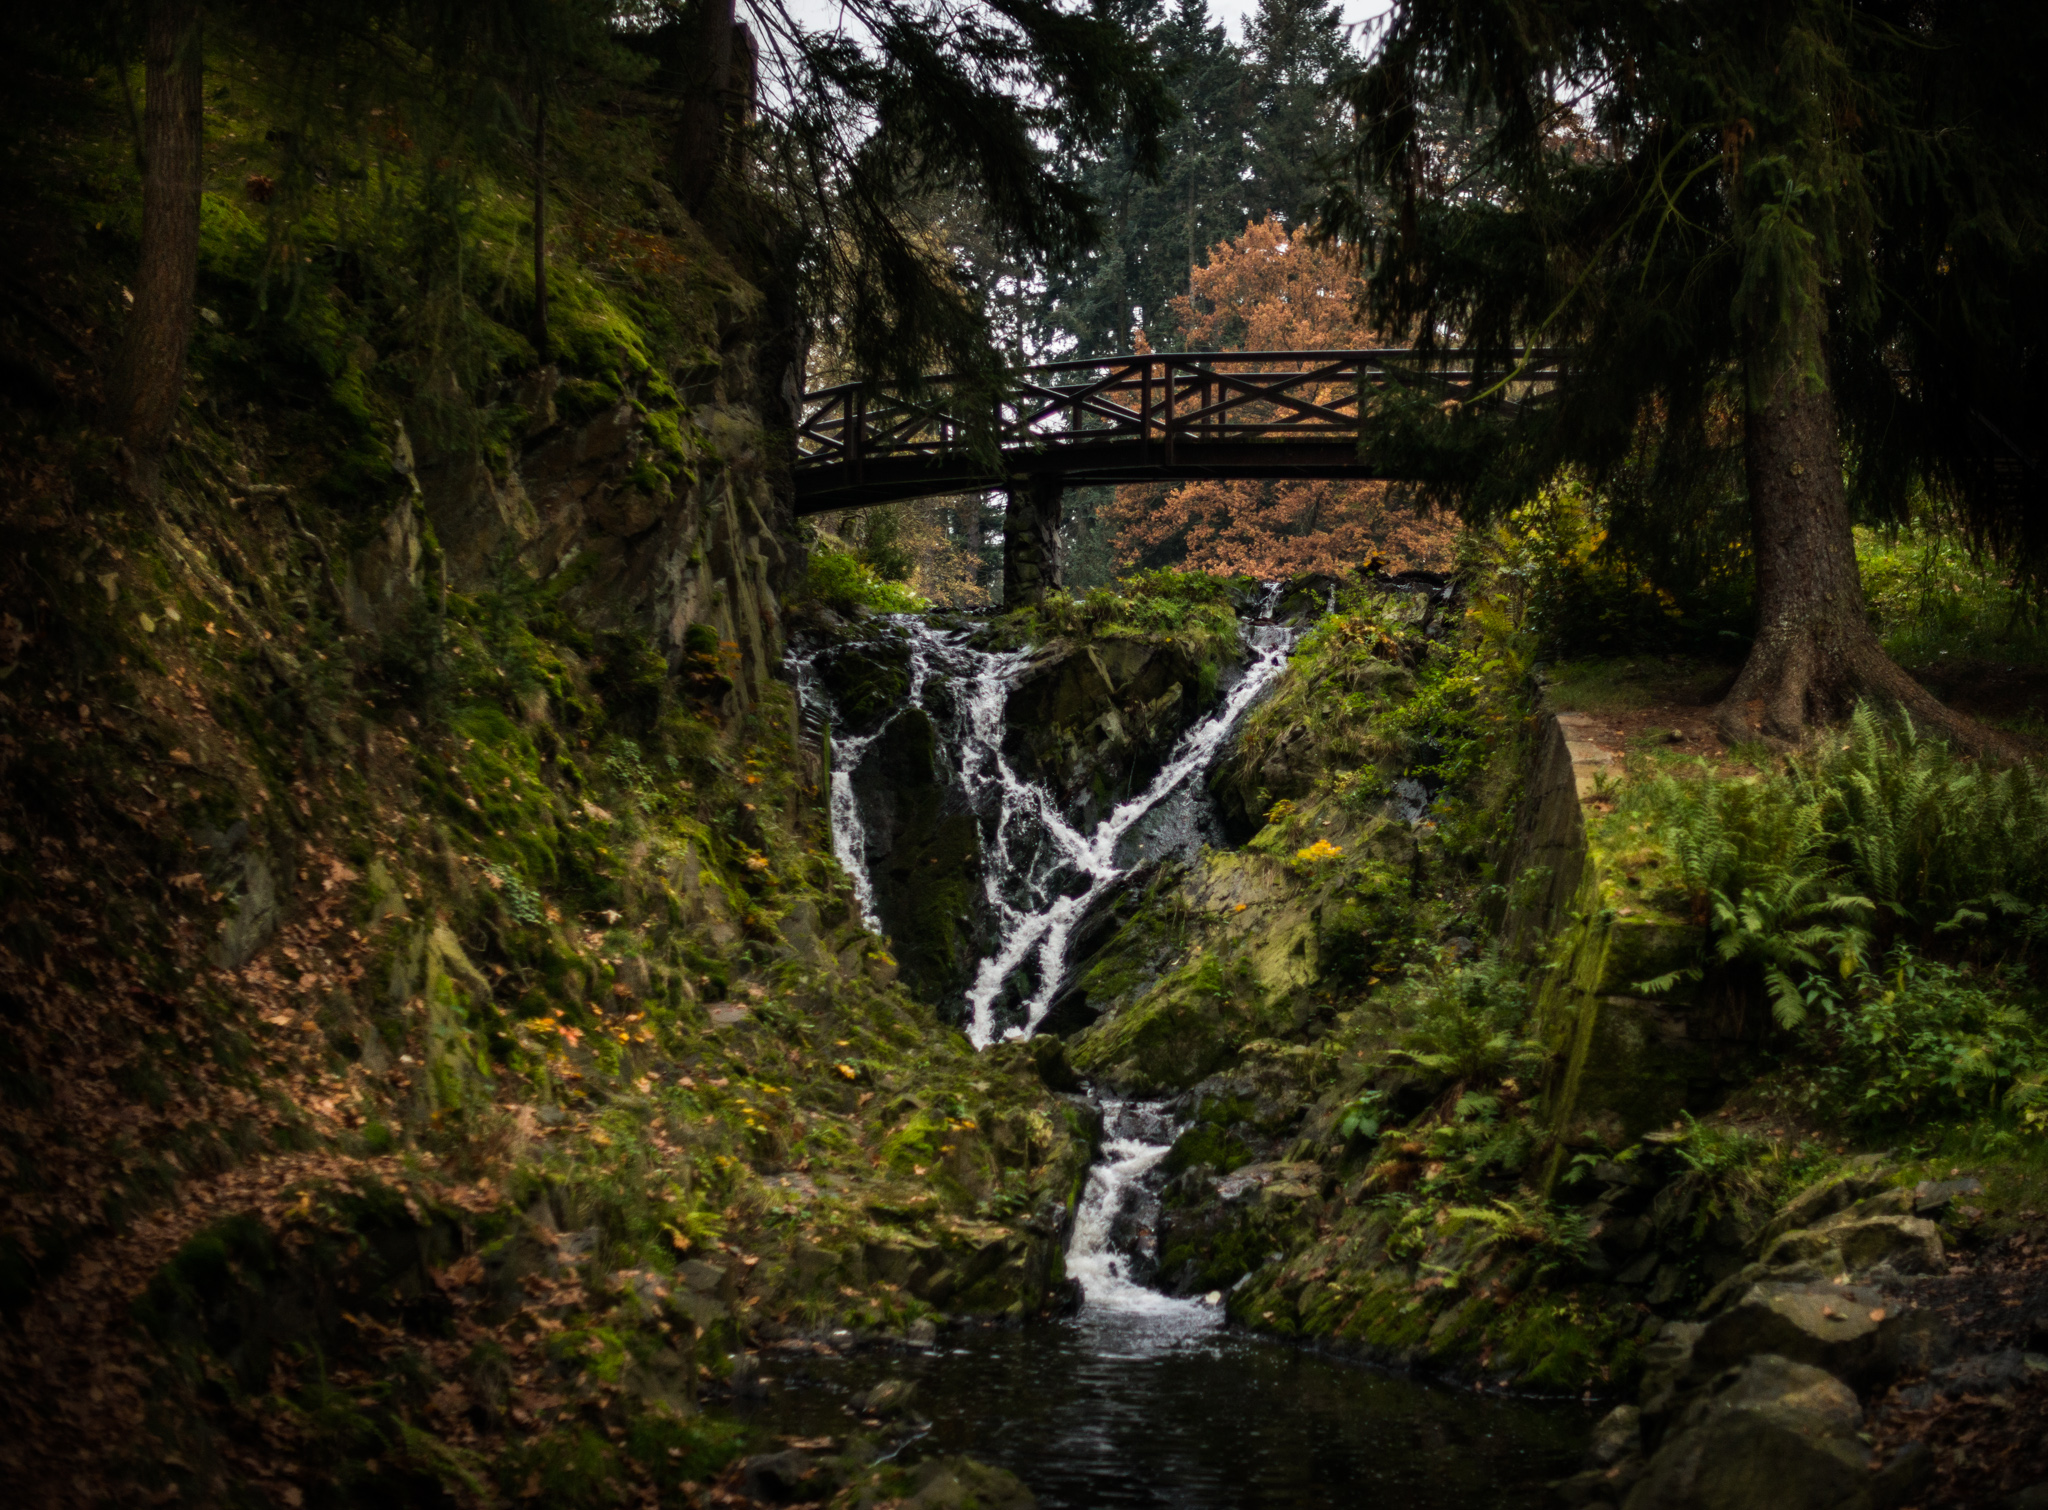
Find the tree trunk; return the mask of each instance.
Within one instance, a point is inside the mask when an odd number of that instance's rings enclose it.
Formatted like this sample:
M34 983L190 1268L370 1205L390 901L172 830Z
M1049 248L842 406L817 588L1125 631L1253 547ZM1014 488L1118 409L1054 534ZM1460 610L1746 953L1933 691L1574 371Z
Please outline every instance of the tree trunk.
M724 159L727 76L732 58L735 21L735 0L704 0L693 55L684 62L690 76L684 92L674 149L674 187L679 200L692 215L701 214L708 205Z
M1891 660L1868 625L1845 493L1836 409L1830 385L1809 383L1796 358L1768 348L1759 337L1748 354L1751 364L1770 363L1765 402L1752 402L1746 421L1746 467L1757 575L1759 630L1746 663L1716 714L1723 739L1799 739L1810 725L1839 719L1857 698L1867 698L1891 711L1902 707L1918 722L1982 753L2011 754L2013 749L2000 735L1947 709Z
M148 456L164 446L177 412L194 318L201 198L202 102L202 52L199 0L156 0L150 10L146 50L142 248L126 335L108 386L107 422L138 456Z
M538 364L545 366L549 359L549 323L546 251L546 142L545 87L535 93L533 232L533 271L535 290L534 340Z

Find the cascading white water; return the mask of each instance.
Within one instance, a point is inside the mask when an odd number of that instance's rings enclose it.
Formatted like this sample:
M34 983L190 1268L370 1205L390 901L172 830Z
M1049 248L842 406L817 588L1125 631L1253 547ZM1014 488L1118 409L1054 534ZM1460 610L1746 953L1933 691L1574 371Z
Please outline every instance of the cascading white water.
M1181 1128L1158 1103L1103 1101L1104 1135L1098 1160L1091 1168L1075 1218L1065 1263L1067 1277L1079 1282L1096 1325L1114 1325L1124 1344L1152 1351L1216 1327L1223 1317L1219 1309L1148 1288L1131 1275L1133 1247L1152 1247L1160 1200L1144 1179L1166 1156Z
M867 753L902 713L920 704L933 678L943 676L956 688L947 744L959 789L981 824L983 901L990 937L1001 942L979 962L966 993L967 1030L974 1044L985 1047L999 1036L1027 1036L1039 1025L1062 982L1068 940L1075 925L1126 873L1118 854L1144 820L1214 761L1242 716L1284 668L1295 631L1258 622L1243 628L1250 662L1221 705L1186 731L1153 781L1086 832L1074 826L1050 791L1017 775L1002 752L1008 688L1029 653L986 651L968 644L965 630L941 629L909 616L896 620L909 643L909 686L900 704L867 734L834 738L829 808L835 854L851 878L865 922L880 930L854 777ZM1004 1028L998 1021L998 1001L1021 972L1032 982L1020 1018ZM792 660L801 696L814 708L829 704L810 657ZM1269 617L1279 584L1269 584L1258 617Z
M1061 866L1086 878L1085 890L1059 894L1033 905L1015 906L1005 897L995 864L988 868L989 899L1001 920L1002 947L981 961L967 995L970 1039L984 1047L999 1035L993 1007L1008 978L1027 963L1036 964L1036 986L1025 1004L1023 1024L1011 1027L1008 1036L1028 1036L1043 1017L1061 982L1067 942L1073 925L1124 873L1115 860L1124 836L1187 780L1207 769L1244 713L1285 666L1294 633L1286 629L1257 625L1244 630L1253 660L1221 706L1187 731L1160 772L1143 792L1119 805L1090 833L1077 832L1041 787L1019 781L996 754L1005 788L1017 787L1015 810L1030 814ZM1005 829L998 828L1001 858L1009 859Z
M866 922L878 928L865 829L855 787L858 769L882 735L944 678L953 695L933 702L946 708L946 747L958 792L981 824L983 901L995 948L978 962L966 999L969 1035L982 1048L1006 1031L997 1022L998 1001L1021 971L1032 981L1020 1021L1008 1025L1007 1036L1027 1036L1040 1024L1063 981L1069 934L1127 871L1118 859L1145 820L1215 761L1242 717L1284 669L1297 632L1269 623L1281 586L1272 583L1251 622L1242 628L1249 662L1220 705L1185 732L1152 782L1084 833L1045 788L1018 775L1003 753L1008 693L1029 653L978 650L965 630L937 628L910 616L895 621L908 641L908 687L901 701L867 734L834 738L830 809L835 853L851 878ZM1104 1102L1105 1138L1076 1215L1067 1258L1067 1272L1083 1286L1090 1326L1106 1329L1104 1344L1120 1351L1154 1352L1219 1325L1221 1310L1147 1289L1132 1272L1133 1253L1151 1251L1159 1205L1151 1176L1180 1131L1160 1105ZM812 657L792 660L801 697L814 710L830 706Z
M919 705L932 674L935 650L941 643L922 631L925 627L913 618L903 621L914 627L909 642L909 685L900 704L872 730L862 736L837 736L833 739L828 808L834 854L851 880L863 921L878 932L882 926L875 912L874 890L866 853L866 835L853 783L854 774L869 749L906 710ZM788 663L795 674L800 702L815 708L829 702L817 684L813 657L792 657Z

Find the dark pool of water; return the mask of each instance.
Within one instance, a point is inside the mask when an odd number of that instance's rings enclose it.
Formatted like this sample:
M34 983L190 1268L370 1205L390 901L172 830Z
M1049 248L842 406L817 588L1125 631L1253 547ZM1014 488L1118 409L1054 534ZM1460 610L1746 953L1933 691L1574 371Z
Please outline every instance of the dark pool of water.
M930 1354L884 1352L842 1359L774 1357L766 1361L775 1382L756 1425L791 1437L844 1436L854 1427L845 1407L850 1395L888 1376L917 1379L914 1413L929 1419L931 1430L904 1450L903 1459L963 1452L1017 1472L1045 1507L1168 1507L1189 1510L1386 1506L1408 1510L1552 1506L1544 1484L1577 1470L1595 1412L1578 1404L1484 1396L1351 1365L1221 1327L1213 1311L1155 1296L1117 1309L1092 1305L1076 1320L1019 1330L951 1334Z

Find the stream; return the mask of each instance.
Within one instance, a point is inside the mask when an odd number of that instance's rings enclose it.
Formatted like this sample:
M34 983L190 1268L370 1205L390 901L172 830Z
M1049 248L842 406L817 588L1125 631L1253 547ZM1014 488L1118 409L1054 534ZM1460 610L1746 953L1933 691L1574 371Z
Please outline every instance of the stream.
M1158 1204L1144 1176L1163 1159L1178 1128L1159 1104L1104 1102L1104 1143L1076 1215L1066 1266L1086 1295L1078 1315L1053 1323L944 1333L937 1346L777 1359L754 1424L783 1439L842 1441L856 1424L851 1399L887 1377L915 1381L910 1424L892 1423L904 1457L964 1453L1018 1473L1047 1510L1112 1506L1186 1510L1315 1510L1320 1507L1389 1506L1409 1510L1545 1510L1556 1502L1546 1483L1577 1470L1596 1406L1470 1393L1340 1361L1226 1325L1220 1305L1170 1297L1136 1283Z
M1548 1482L1577 1469L1592 1416L1582 1404L1474 1394L1357 1366L1227 1325L1220 1294L1179 1300L1146 1285L1156 1264L1159 1167L1180 1130L1167 1105L1090 1097L1103 1114L1103 1142L1074 1216L1065 1268L1084 1296L1076 1315L1043 1325L946 1332L934 1347L791 1355L774 1360L767 1398L756 1407L758 1425L789 1439L843 1438L852 1426L850 1400L886 1377L915 1380L910 1426L897 1448L907 1457L960 1452L1015 1471L1047 1507L1400 1507L1549 1506ZM1032 1033L1063 983L1069 932L1138 863L1217 840L1202 782L1246 714L1284 669L1297 632L1266 623L1279 586L1273 583L1244 633L1245 663L1217 706L1184 732L1150 785L1083 832L1048 792L1017 775L1002 752L1007 687L1029 655L976 649L966 633L902 619L910 638L910 687L898 715L942 677L954 688L946 755L957 791L982 824L983 890L995 946L978 964L960 1011L977 1046ZM873 922L870 851L853 778L887 721L861 737L835 740L830 803L835 851ZM797 659L797 681L810 713L829 716L829 702ZM1427 803L1419 789L1399 805Z

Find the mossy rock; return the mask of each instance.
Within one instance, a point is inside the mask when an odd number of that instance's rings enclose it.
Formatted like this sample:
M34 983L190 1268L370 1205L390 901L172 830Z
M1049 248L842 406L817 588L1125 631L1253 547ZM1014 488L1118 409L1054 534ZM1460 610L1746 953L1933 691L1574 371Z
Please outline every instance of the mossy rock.
M1090 1027L1071 1041L1070 1058L1080 1074L1102 1078L1136 1095L1155 1095L1186 1089L1227 1065L1235 1056L1237 1043L1257 1029L1247 1013L1223 993L1221 963L1213 959L1180 973L1127 1009Z
M982 946L974 928L981 836L974 814L956 806L942 770L937 726L923 708L909 708L893 721L866 754L858 781L877 912L906 985L926 1001L942 1001L965 985Z
M903 707L910 688L910 643L891 633L864 638L844 647L820 653L813 665L838 714L836 733L842 736L870 735L883 721Z

